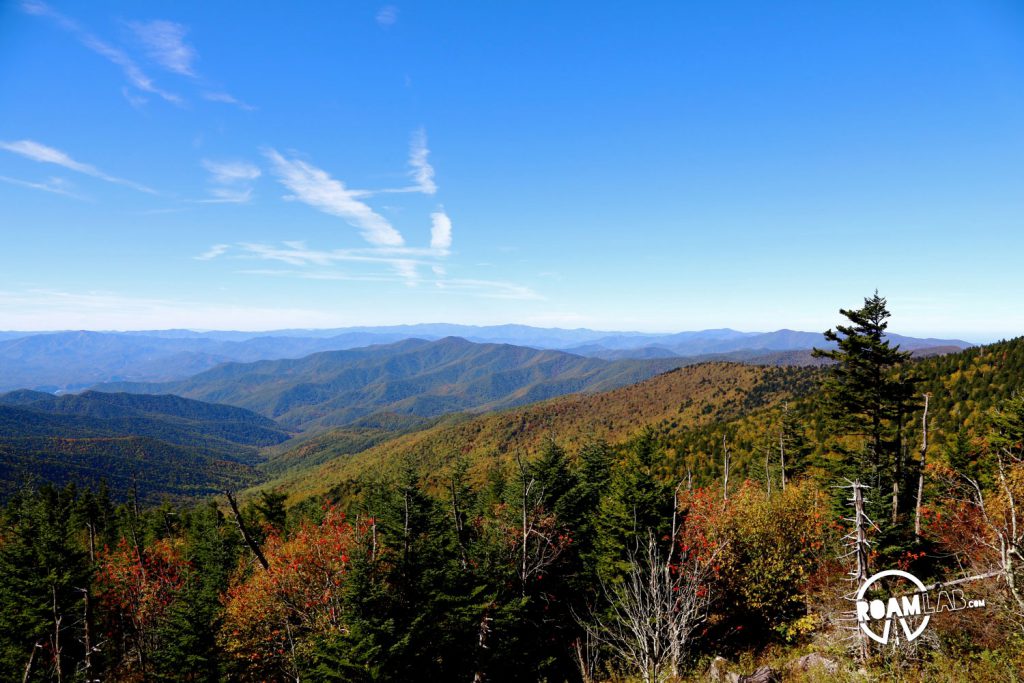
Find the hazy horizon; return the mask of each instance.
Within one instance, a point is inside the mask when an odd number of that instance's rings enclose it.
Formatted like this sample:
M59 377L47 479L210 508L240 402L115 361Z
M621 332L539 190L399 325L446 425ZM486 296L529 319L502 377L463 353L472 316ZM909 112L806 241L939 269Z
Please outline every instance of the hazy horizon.
M533 325L512 322L482 325L470 323L457 323L433 321L428 322L375 325L341 325L336 327L260 328L247 329L227 328L137 328L111 329L95 328L59 328L30 330L0 329L0 334L45 334L83 332L107 334L126 334L188 332L199 334L215 334L272 335L285 332L294 333L320 333L336 331L441 326L463 327L484 329L508 327L523 327L541 330L572 332L588 332L597 334L654 336L684 333L700 333L726 330L743 334L767 334L775 332L788 331L811 333L820 332L825 330L801 329L786 326L760 330L742 329L728 326L696 329L686 328L655 330L633 329L605 329L585 327L572 327ZM892 329L890 324L890 332L901 336L928 339L965 341L974 344L986 344L1013 337L981 337L965 338L950 334L912 334L899 329Z

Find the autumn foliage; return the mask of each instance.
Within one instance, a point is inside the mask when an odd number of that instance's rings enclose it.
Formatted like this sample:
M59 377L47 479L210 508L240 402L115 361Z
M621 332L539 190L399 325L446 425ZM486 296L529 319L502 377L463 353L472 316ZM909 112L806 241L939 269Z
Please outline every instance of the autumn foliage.
M323 520L318 523L307 521L288 539L276 534L268 537L263 551L269 563L268 570L253 564L246 558L225 598L225 617L221 635L223 646L230 657L243 663L242 669L255 678L295 674L298 659L308 654L305 650L310 635L328 634L345 628L341 619L342 597L357 532L337 508L330 506L324 510Z

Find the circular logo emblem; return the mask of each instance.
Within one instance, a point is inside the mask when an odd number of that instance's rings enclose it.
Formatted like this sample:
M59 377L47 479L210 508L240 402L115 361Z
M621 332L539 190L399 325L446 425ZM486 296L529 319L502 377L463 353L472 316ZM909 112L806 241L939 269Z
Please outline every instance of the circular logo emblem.
M888 643L892 624L894 620L899 622L908 642L918 637L925 629L931 617L922 611L922 597L927 589L913 574L899 570L885 570L872 576L861 586L856 595L856 606L858 622L862 631L873 640L884 645ZM899 597L893 596L887 600L877 599L866 600L865 596L870 588L879 581L888 578L895 578L909 583L908 591ZM880 621L884 624L881 635L872 630L871 623ZM917 617L922 619L914 630L908 622L908 617Z

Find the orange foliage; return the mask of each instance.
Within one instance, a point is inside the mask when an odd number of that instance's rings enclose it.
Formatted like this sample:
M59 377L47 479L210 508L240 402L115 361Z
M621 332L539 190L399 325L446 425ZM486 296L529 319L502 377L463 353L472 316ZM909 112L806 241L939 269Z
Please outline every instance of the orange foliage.
M288 540L275 535L268 538L263 550L270 567L265 572L259 565L247 576L242 572L225 596L226 610L222 634L223 645L230 655L245 662L247 672L295 672L295 660L304 653L307 636L326 633L344 628L341 619L341 599L350 562L349 554L355 547L356 531L341 512L329 506L321 524L307 522Z

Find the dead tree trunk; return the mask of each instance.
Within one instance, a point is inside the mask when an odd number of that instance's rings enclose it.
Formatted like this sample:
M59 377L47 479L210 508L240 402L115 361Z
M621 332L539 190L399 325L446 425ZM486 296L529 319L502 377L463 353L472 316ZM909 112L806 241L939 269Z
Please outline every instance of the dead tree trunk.
M492 602L486 606L481 616L478 628L478 649L481 661L483 658L486 651L490 649L489 638L491 631L491 624L492 618L490 615L491 608L494 606ZM482 662L478 664L473 679L473 683L485 683L487 676Z
M781 487L784 492L786 485L786 469L785 450L784 443L785 439L786 419L785 417L788 412L788 402L784 404L784 410L781 422L779 434L780 466L781 468Z
M89 553L90 563L95 563L96 550L95 537L95 525L91 522L86 523L88 538Z
M730 451L727 442L727 437L723 434L723 468L724 472L723 485L723 500L728 500L728 485L730 465Z
M919 542L921 534L921 513L925 466L928 443L928 416L929 400L930 394L924 393L924 405L922 419L922 443L920 449L919 478L916 497L915 518L915 542Z
M240 533L244 541L265 571L269 569L269 564L261 549L249 532L243 520L238 508L237 502L233 494L230 490L225 490L225 493Z
M852 589L845 597L851 603L855 601L858 589L869 577L869 563L870 542L867 538L868 529L876 525L865 514L865 500L863 492L868 487L856 481L840 488L851 488L851 497L848 501L854 507L854 516L844 520L852 523L854 529L844 537L850 550L843 555L842 559L852 559L852 568L849 573ZM866 660L869 653L867 639L857 623L856 611L854 607L849 613L848 619L853 621L854 637L857 641L857 653L862 662Z
M132 479L132 513L130 525L130 529L138 563L141 572L144 578L147 578L146 566L143 560L143 551L139 539L137 527L138 527L140 514L138 503L138 497L136 477L133 472Z
M54 631L52 653L54 664L54 672L58 683L61 683L63 679L61 633L61 625L63 621L63 615L58 612L56 590L56 586L51 584L53 617L54 621Z
M35 642L31 649L30 654L23 673L23 683L27 683L30 679L34 667L37 650L43 646L43 640Z
M451 483L451 508L456 541L459 548L460 560L460 564L463 570L468 569L468 562L467 551L464 536L464 524L463 513L460 507L455 475L452 476Z
M83 636L84 656L83 667L86 681L90 681L94 680L93 675L92 656L93 646L92 639L91 622L92 618L91 611L90 593L88 588L81 589L83 596Z

